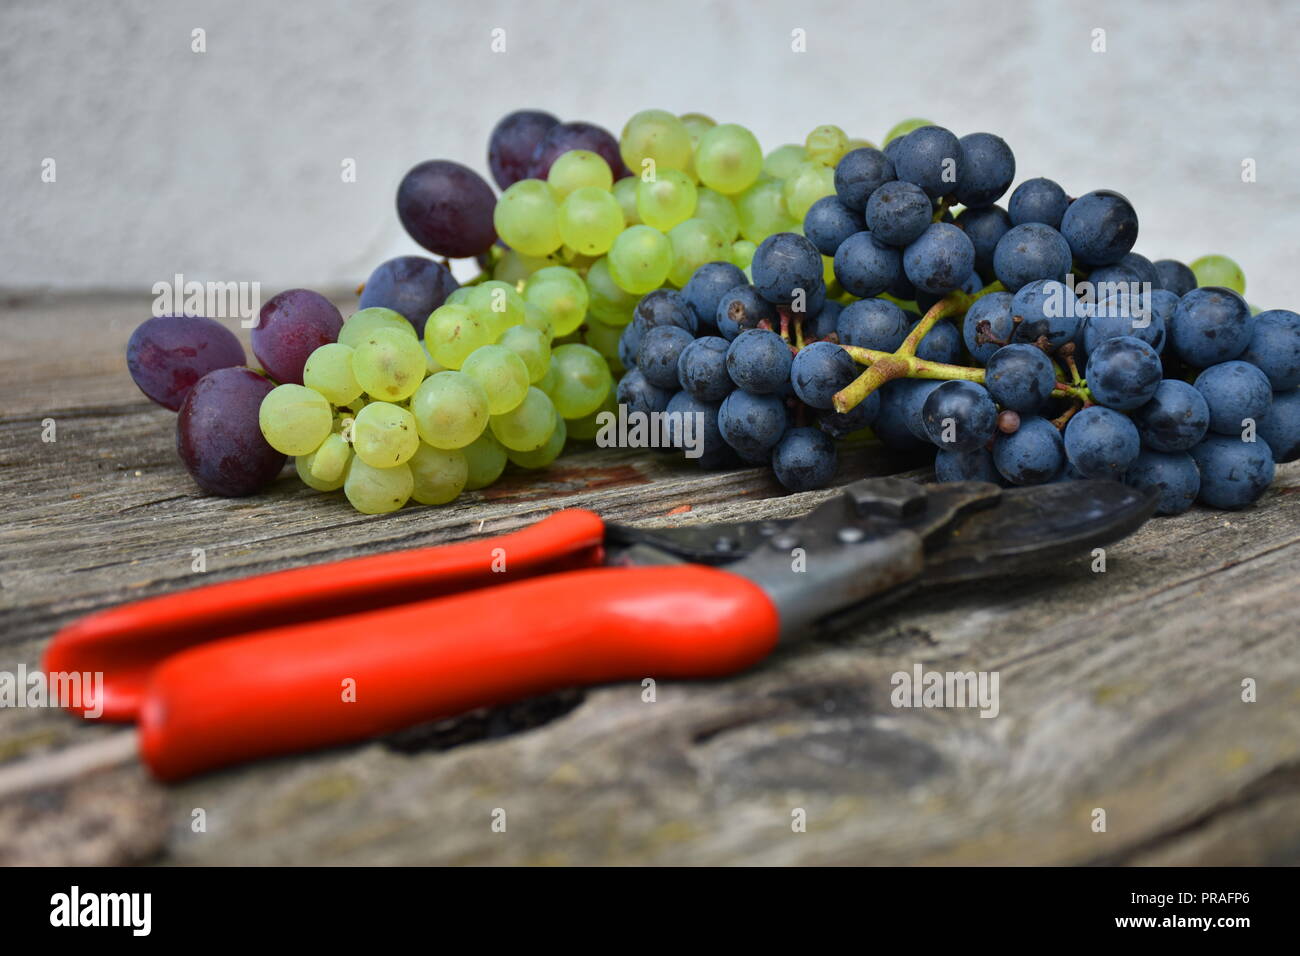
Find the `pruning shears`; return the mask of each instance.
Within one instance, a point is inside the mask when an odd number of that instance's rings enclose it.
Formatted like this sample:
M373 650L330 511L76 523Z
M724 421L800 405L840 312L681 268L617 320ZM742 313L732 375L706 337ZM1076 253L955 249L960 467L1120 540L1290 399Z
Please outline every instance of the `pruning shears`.
M1079 481L1015 489L974 482L925 486L899 478L874 478L851 483L802 518L656 529L612 525L588 510L562 510L522 530L492 538L362 557L210 585L130 604L81 618L56 634L42 662L46 673L103 672L102 719L137 724L138 755L158 779L170 781L240 762L368 739L420 723L568 687L642 678L717 678L754 666L781 644L813 636L822 620L869 600L885 600L914 587L997 576L1077 555L1135 531L1155 509L1151 495L1115 482Z

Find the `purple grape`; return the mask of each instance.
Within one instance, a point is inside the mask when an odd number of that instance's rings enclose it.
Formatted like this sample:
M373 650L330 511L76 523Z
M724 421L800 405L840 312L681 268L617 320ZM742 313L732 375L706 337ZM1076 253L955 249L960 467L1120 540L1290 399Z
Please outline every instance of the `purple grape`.
M551 128L559 124L559 119L549 113L538 110L519 110L506 115L496 124L490 136L488 148L488 163L493 178L500 189L504 190L517 181L527 178L535 149Z
M302 384L302 372L307 359L316 348L336 341L343 322L340 312L328 299L316 292L305 289L293 289L278 294L262 306L258 324L251 332L252 351L264 369L279 383Z
M217 369L244 365L246 361L244 350L234 333L216 321L204 317L171 315L151 318L136 328L127 344L127 363L131 377L143 393L153 401L172 411L178 410L193 387L207 373Z
M374 307L388 308L405 316L421 337L429 315L443 304L448 295L459 286L449 270L440 263L420 256L405 256L387 260L376 267L366 282L359 301L359 309Z
M607 161L616 180L630 174L623 163L616 138L602 127L583 122L560 123L551 128L537 145L533 154L528 176L545 180L554 161L565 152L579 149L595 152Z
M259 411L262 400L275 386L272 382L248 368L230 367L208 372L190 391L179 411L177 423L177 451L183 463L200 488L207 493L227 497L247 496L261 489L278 476L286 457L272 448L262 435L259 423Z
M430 160L417 165L405 175L398 187L396 203L400 222L417 243L436 254L452 258L469 258L487 252L497 239L493 219L496 197L491 187L476 173L463 165L445 160Z

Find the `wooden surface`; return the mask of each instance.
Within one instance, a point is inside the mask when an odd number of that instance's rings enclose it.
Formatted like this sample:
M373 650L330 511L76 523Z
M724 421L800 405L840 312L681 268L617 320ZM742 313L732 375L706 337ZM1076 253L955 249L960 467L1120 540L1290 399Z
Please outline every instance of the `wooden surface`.
M1104 575L1080 561L1024 577L953 588L861 614L746 675L716 683L660 683L655 703L643 702L639 683L569 692L407 732L392 739L254 765L163 788L133 765L85 776L69 785L0 801L0 863L754 863L1300 863L1300 633L1295 617L1300 525L1300 467L1285 466L1261 504L1240 514L1201 510L1154 522L1110 550ZM446 508L409 508L386 518L356 515L340 498L309 492L288 472L269 492L243 501L201 497L174 456L174 416L142 399L124 372L123 345L149 302L90 297L4 302L0 320L0 672L35 666L52 631L82 613L187 586L326 559L506 531L563 506L592 507L610 519L666 524L801 513L828 493L787 496L760 470L709 475L652 453L577 451L542 475L515 476ZM999 672L1002 713L989 720L970 710L892 708L890 675L920 662L926 670ZM50 710L0 710L0 763L40 758L106 733ZM900 462L866 450L849 456L839 480L897 470ZM207 574L191 573L193 548L206 549ZM40 441L45 418L57 421L57 442ZM1240 699L1246 678L1258 682L1257 703ZM806 812L806 833L791 830L795 810ZM1096 807L1106 810L1106 832L1092 829ZM498 807L506 813L506 833L491 828ZM206 817L206 833L191 826L197 809Z

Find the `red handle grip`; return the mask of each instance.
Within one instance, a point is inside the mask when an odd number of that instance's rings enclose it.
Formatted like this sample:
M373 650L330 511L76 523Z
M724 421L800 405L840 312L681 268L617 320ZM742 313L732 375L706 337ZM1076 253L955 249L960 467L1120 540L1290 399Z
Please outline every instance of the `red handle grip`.
M444 716L570 686L644 677L675 678L719 676L745 668L765 657L778 639L778 612L762 589L748 580L718 569L688 565L634 569L616 568L576 571L456 596L264 632L185 651L163 662L152 675L140 714L141 756L159 778L170 780L241 761L363 739Z
M604 524L596 514L581 510L565 510L512 534L441 546L400 551L284 571L197 588L129 604L81 618L56 634L43 660L44 672L104 672L103 719L134 720L149 673L165 658L204 642L293 623L325 618L448 594L536 575L598 565L603 559ZM505 556L505 571L494 573L499 554Z

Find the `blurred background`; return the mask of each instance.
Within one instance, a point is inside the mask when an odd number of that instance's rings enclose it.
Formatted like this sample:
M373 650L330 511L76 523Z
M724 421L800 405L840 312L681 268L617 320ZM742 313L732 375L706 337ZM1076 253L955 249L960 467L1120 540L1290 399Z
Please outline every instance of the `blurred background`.
M404 233L393 210L396 185L405 171L424 159L449 157L486 173L486 138L502 113L528 106L605 125L617 136L628 115L647 107L700 112L753 129L767 151L828 122L877 143L897 120L920 115L962 134L985 129L1005 137L1018 157L1017 181L1045 174L1076 195L1095 188L1117 188L1134 202L1142 223L1136 250L1153 259L1224 252L1245 267L1248 300L1261 307L1294 307L1294 209L1300 198L1300 152L1295 125L1300 92L1300 4L1283 2L978 2L931 0L886 3L660 0L650 5L578 0L563 2L334 2L230 0L79 2L5 0L0 11L0 169L5 227L0 233L0 289L9 292L115 290L151 298L151 284L182 272L189 281L261 281L264 297L297 284L326 291L354 286L387 256L422 252ZM205 31L206 53L192 52L193 30ZM806 53L790 49L795 29L806 33ZM1246 158L1255 161L1257 182L1241 181ZM340 177L345 159L356 160L356 182ZM45 159L55 159L56 181L41 181ZM504 30L505 52L491 51L495 30Z

